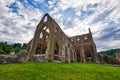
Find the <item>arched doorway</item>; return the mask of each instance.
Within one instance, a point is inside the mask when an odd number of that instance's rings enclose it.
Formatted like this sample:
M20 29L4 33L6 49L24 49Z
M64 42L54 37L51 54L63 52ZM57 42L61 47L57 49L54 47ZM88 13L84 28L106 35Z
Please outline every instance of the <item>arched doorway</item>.
M54 55L54 59L55 61L59 61L59 47L57 43L55 43Z

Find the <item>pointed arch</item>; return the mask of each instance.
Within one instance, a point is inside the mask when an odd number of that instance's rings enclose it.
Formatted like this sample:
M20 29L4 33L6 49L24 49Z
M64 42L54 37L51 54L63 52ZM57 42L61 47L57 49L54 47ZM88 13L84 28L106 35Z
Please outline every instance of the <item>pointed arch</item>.
M43 28L42 26L42 28L38 34L39 38L38 39L37 48L36 46L35 54L45 54L48 42L49 36L49 32L47 32L51 30L45 25Z

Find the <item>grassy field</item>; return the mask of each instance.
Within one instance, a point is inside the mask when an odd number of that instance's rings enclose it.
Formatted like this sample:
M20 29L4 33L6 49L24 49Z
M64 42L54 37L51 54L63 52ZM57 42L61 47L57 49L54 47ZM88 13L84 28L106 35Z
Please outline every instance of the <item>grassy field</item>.
M87 64L79 63L37 63L27 62L29 63L19 64L0 64L0 80L120 80L120 67L110 66L112 65L99 64L85 63Z

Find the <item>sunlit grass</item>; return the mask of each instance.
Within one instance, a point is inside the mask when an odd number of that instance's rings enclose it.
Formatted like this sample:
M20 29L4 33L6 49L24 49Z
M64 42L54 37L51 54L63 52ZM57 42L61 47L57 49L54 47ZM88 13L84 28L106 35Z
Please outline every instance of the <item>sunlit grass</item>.
M120 67L111 66L111 65L102 64L86 63L38 63L26 62L28 63L20 64L0 64L0 80L120 80Z

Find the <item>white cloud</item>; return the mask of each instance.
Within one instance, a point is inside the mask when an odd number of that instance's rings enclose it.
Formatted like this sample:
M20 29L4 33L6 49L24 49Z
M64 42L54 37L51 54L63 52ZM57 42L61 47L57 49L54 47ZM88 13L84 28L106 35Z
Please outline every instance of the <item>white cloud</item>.
M58 4L61 9L64 10L68 9L69 8L76 8L80 7L84 5L91 4L98 3L102 1L105 1L103 0L61 0Z
M96 49L99 49L97 50L98 52L101 51L108 50L109 49L113 49L120 48L120 46L118 45L120 42L120 40L116 40L108 39L104 41L96 41L96 43L97 47L100 47Z
M58 2L58 6L54 8L54 3L56 2L51 3L51 7L52 5L51 9L53 7L53 10L52 12L55 14L59 14L59 11L63 12L62 16L66 16L65 11L65 10L69 9L73 9L74 10L76 15L77 15L77 17L73 17L71 21L73 27L68 27L70 25L68 23L68 26L63 22L65 21L61 19L61 23L60 24L58 23L61 27L64 32L69 36L73 36L83 34L88 32L88 28L90 27L92 31L93 35L94 38L98 48L98 51L112 48L116 48L120 47L118 44L119 42L119 40L113 40L111 37L105 40L102 40L102 42L101 42L101 38L107 34L110 34L104 31L110 28L108 24L110 21L114 21L116 24L120 24L120 13L119 15L120 11L120 4L119 6L120 0L68 0L70 1L66 0L61 0ZM94 11L94 13L92 15L84 17L86 18L82 20L81 21L78 17L78 16L80 17L82 13L81 10L87 11L90 10ZM97 7L88 8L87 6L90 4L94 4L97 3ZM118 25L113 27L115 28L114 29L118 30L120 26ZM59 23L60 22L59 18L54 17L57 22L58 22L59 19ZM66 22L70 21L69 20L69 16L67 20ZM110 45L107 43L105 42L110 42L111 45ZM116 32L117 36L119 33L120 32ZM103 46L106 45L106 47ZM71 17L73 16L72 14ZM110 11L111 9L111 13ZM101 15L101 19L100 17ZM108 13L110 14L107 14Z
M33 0L33 1L41 3L42 2L44 2L44 0Z
M19 8L18 13L15 13L11 12L9 8L5 6L8 5L9 5L15 1L13 0L14 1L8 0L8 1L4 1L0 2L0 4L3 4L1 5L0 6L0 10L3 10L0 13L0 17L4 17L2 18L0 18L0 26L1 24L0 31L1 36L0 39L1 37L0 41L18 42L22 43L25 42L27 43L30 39L32 39L34 32L35 29L37 25L41 18L42 12L38 9L33 8L31 5L28 5L27 8L23 6L23 4L18 1L16 1L16 4ZM19 16L21 15L25 16L23 17ZM3 24L4 23L6 24Z
M82 34L87 33L88 33L88 28L90 27L93 34L93 36L97 45L99 51L100 50L114 48L120 47L118 44L119 42L120 44L119 40L114 40L115 35L112 35L113 37L114 38L110 37L106 39L102 39L100 38L107 34L104 30L106 30L110 28L107 24L111 21L115 22L114 28L113 29L118 32L114 32L116 33L114 34L118 36L120 34L117 30L120 29L120 4L119 6L120 0L49 0L47 5L44 0L33 0L34 5L37 5L37 3L40 3L46 6L48 6L49 12L50 14L60 26L65 33L69 36L73 36ZM24 1L27 5L27 7L24 6L21 2L13 0L3 0L1 1L0 2L0 40L3 41L1 40L5 41L5 40L13 42L13 41L22 42L27 42L33 37L34 31L41 18L43 12L40 9L36 8L34 8L31 4L30 6L26 0ZM7 7L5 6L12 4L10 3L16 2L16 5L19 7L18 12L19 13L14 13ZM93 11L93 14L89 15L82 15L83 13L81 12L82 10L87 12L89 11ZM69 13L70 15L69 17L66 13L66 11L70 9L71 11L71 9L76 13ZM93 5L96 3L97 3L96 7L88 7L89 4ZM80 17L84 17L82 16L86 17L84 19L80 19ZM109 45L105 42L110 42L111 45ZM107 16L107 12L109 13ZM19 15L23 15L22 17ZM111 13L110 11L111 9Z

